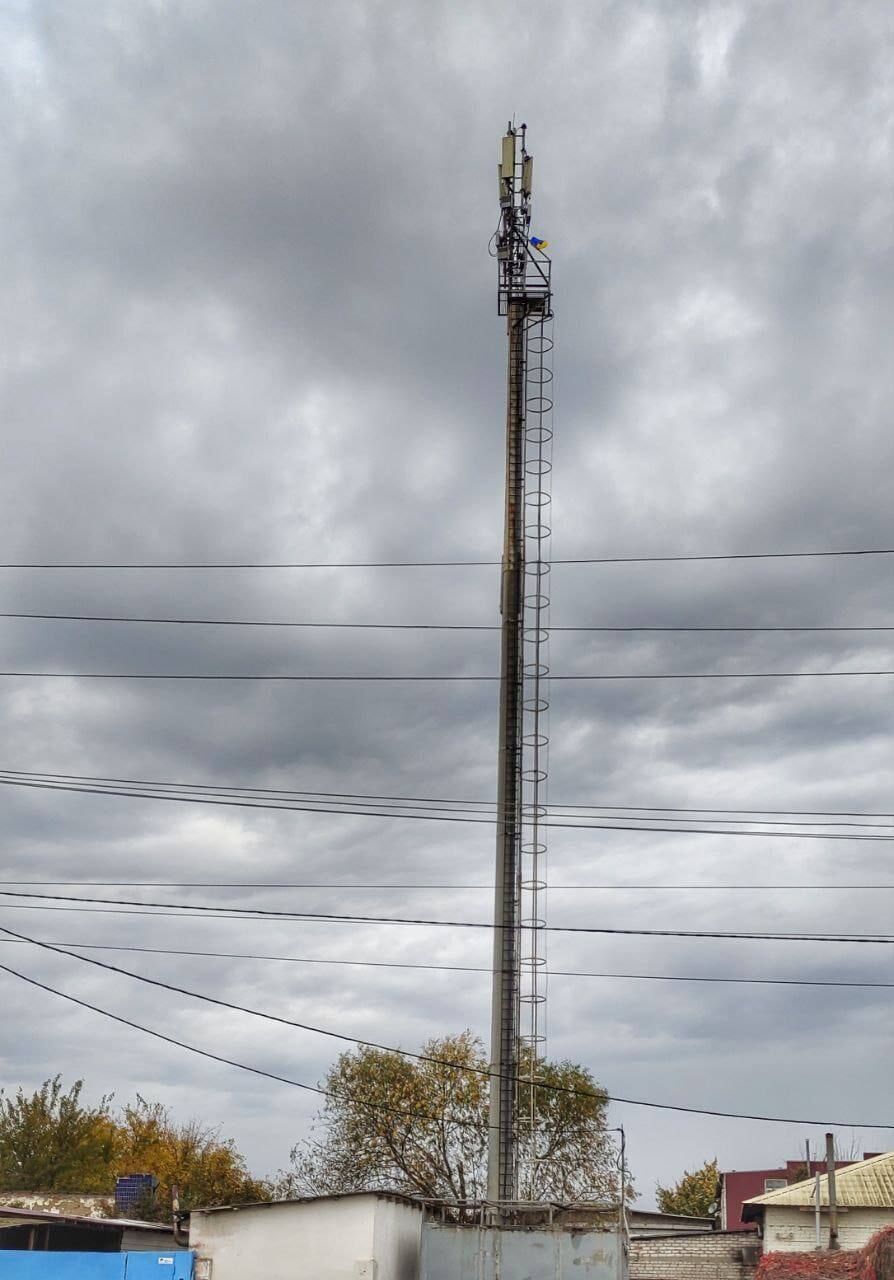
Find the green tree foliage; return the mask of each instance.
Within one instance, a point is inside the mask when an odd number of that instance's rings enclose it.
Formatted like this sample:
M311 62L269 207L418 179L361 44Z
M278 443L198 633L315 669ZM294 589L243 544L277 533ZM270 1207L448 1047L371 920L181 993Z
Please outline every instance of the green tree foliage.
M194 1120L178 1124L163 1105L140 1098L115 1113L111 1096L103 1098L96 1107L87 1107L81 1100L83 1081L78 1081L66 1092L58 1075L27 1096L20 1088L12 1098L0 1091L0 1192L60 1192L113 1195L117 1176L133 1173L153 1174L159 1182L157 1196L140 1207L141 1216L169 1220L172 1185L179 1185L183 1208L269 1198L270 1187L251 1177L233 1142L219 1138L219 1131Z
M486 1059L480 1041L467 1032L428 1041L423 1047L424 1060L409 1059L392 1052L363 1047L339 1056L323 1082L329 1096L317 1121L323 1136L300 1142L291 1153L292 1165L276 1183L277 1195L317 1194L366 1189L392 1189L429 1197L465 1200L480 1198L485 1194L489 1084ZM535 1087L533 1094L534 1133L537 1159L531 1160L531 1091L524 1083L519 1090L519 1123L522 1136L521 1184L525 1194L536 1198L616 1200L618 1176L614 1150L605 1124L606 1096L585 1068L569 1062L539 1064L538 1077L543 1082L581 1090L592 1096L580 1097Z
M20 1087L12 1098L0 1090L0 1188L6 1191L39 1191L103 1193L109 1189L109 1170L115 1154L117 1133L111 1110L111 1097L103 1098L97 1107L87 1107L81 1102L82 1082L78 1081L65 1092L58 1074L28 1097Z
M717 1213L719 1178L717 1158L705 1162L703 1166L693 1171L686 1171L673 1187L663 1187L658 1183L657 1192L658 1205L661 1212L703 1217L713 1216Z
M172 1187L178 1186L182 1208L270 1199L270 1189L266 1183L251 1177L241 1156L232 1140L222 1140L217 1129L193 1120L177 1124L162 1104L149 1102L138 1096L136 1102L125 1106L118 1124L118 1146L115 1163L116 1173L153 1173L159 1183L154 1202L142 1210L150 1217L170 1218Z

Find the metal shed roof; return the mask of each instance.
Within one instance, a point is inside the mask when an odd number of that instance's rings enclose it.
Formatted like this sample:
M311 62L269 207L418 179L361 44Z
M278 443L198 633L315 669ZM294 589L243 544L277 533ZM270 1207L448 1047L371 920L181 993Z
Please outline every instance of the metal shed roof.
M189 1212L194 1215L213 1213L232 1212L262 1209L266 1210L290 1206L314 1204L353 1198L369 1197L406 1204L421 1209L424 1203L421 1199L409 1196L397 1191L369 1190L331 1193L326 1195L299 1197L267 1201L247 1202L210 1206L194 1209Z
M119 1230L125 1229L157 1232L174 1231L170 1224L162 1222L148 1222L139 1220L119 1219L66 1214L52 1211L22 1208L9 1205L0 1206L0 1227L14 1219L20 1223L41 1223L75 1225L92 1229Z
M843 1208L894 1208L894 1151L852 1164L837 1170L835 1176L837 1204ZM747 1200L742 1207L745 1220L753 1219L760 1208L776 1206L809 1207L815 1203L815 1177ZM820 1175L820 1204L828 1207L828 1175Z

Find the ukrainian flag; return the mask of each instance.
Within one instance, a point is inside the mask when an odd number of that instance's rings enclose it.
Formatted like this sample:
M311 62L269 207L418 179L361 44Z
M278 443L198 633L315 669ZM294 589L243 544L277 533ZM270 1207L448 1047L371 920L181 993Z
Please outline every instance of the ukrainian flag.
M535 250L544 251L549 247L549 243L547 240L534 236L530 236L530 243Z

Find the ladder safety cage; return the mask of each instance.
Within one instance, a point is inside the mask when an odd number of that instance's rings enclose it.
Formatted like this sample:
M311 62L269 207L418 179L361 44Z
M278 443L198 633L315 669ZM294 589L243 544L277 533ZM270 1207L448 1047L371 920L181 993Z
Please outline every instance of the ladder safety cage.
M544 252L545 242L531 236L532 158L526 148L526 127L510 125L503 140L499 166L500 224L494 241L498 268L498 314L507 317L508 347L506 534L503 558L500 781L497 847L497 936L495 940L492 1065L505 1079L492 1085L488 1191L492 1200L538 1199L537 1081L545 1050L546 953L545 944L546 843L544 825L547 811L548 745L550 475L552 470L552 319L551 262Z

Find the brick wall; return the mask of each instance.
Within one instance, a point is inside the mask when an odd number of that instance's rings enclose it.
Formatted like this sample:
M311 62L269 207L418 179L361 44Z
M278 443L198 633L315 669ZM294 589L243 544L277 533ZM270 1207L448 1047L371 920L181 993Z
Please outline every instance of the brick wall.
M752 1280L756 1269L757 1257L750 1263L741 1262L741 1251L745 1248L755 1253L756 1237L753 1231L736 1231L633 1239L630 1244L629 1269L630 1280Z

